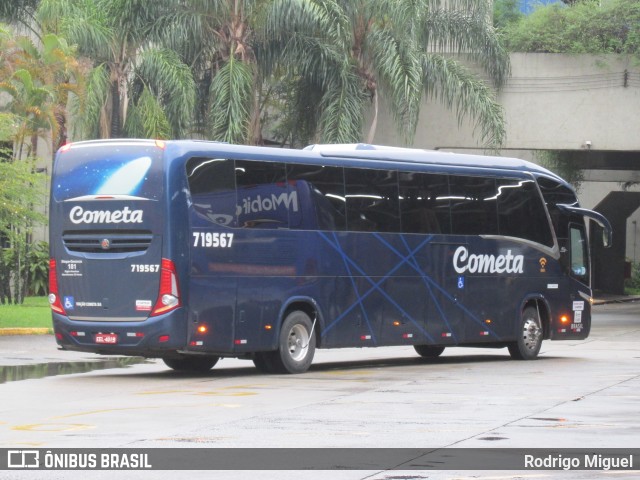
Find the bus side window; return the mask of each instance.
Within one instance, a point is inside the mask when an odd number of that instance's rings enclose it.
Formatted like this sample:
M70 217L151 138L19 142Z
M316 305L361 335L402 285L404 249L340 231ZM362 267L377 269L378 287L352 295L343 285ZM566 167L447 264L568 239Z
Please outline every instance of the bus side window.
M297 182L306 182L310 190L310 199L305 203L312 203L316 219L302 218L302 222L298 225L291 224L290 228L314 229L343 231L346 227L346 209L344 187L344 171L342 167L323 166L317 165L287 164L287 177L290 187L295 186ZM303 207L303 216L308 213Z
M236 227L236 198L234 164L233 160L194 157L188 160L186 165L188 182L193 208L198 218L218 225Z
M533 241L548 246L553 246L553 237L544 207L543 201L537 189L533 180L498 179L498 202L499 230L501 235L521 238Z
M238 227L243 228L289 228L290 216L295 216L299 211L299 200L296 192L288 188L286 178L285 165L281 163L237 160L235 167L237 194Z
M433 233L440 233L445 234L450 233L450 221L449 188L447 175L412 172L399 172L401 223L403 233L418 233L422 234Z
M354 168L346 168L345 173L347 212L347 228L351 231L400 232L399 196L397 171L387 170L374 170Z
M570 238L570 260L571 266L570 275L585 284L589 286L589 268L586 244L586 237L584 225L571 224L569 228Z
M452 233L458 235L498 235L497 194L496 183L493 178L453 175L449 177L451 207Z

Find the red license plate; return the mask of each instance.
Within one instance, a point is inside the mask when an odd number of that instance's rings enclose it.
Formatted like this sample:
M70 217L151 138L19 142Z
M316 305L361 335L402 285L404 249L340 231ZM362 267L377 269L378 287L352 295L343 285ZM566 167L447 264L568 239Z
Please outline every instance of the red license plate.
M118 342L118 335L109 333L109 334L100 333L95 335L95 343L100 344L117 344Z

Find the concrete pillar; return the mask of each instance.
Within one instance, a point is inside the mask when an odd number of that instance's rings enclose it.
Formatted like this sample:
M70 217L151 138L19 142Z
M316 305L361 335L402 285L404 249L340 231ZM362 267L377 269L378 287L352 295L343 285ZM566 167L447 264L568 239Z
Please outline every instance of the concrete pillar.
M640 192L624 192L616 191L609 194L593 209L605 216L612 225L613 233L613 245L609 248L605 249L602 242L601 229L592 221L590 227L590 235L593 264L593 288L606 293L617 294L624 294L624 276L626 241L626 230L627 220L640 206Z

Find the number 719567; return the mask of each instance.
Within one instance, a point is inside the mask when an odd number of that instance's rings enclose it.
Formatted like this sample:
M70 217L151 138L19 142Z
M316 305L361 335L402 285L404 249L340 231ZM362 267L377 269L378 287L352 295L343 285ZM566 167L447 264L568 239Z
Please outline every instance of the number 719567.
M196 247L219 248L231 248L233 242L234 234L232 233L204 232L193 232L193 239L194 237L193 246Z

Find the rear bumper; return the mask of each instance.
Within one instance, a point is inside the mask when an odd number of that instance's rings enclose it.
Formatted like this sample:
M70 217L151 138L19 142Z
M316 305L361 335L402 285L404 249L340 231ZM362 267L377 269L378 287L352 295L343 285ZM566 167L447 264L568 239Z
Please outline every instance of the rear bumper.
M90 321L74 321L65 316L52 312L53 318L53 325L56 341L63 349L96 353L107 355L122 355L152 357L161 357L176 351L184 349L186 342L186 318L184 309L178 309L165 315L150 317L144 321L138 322ZM118 342L114 344L97 343L95 337L100 334L114 334Z

